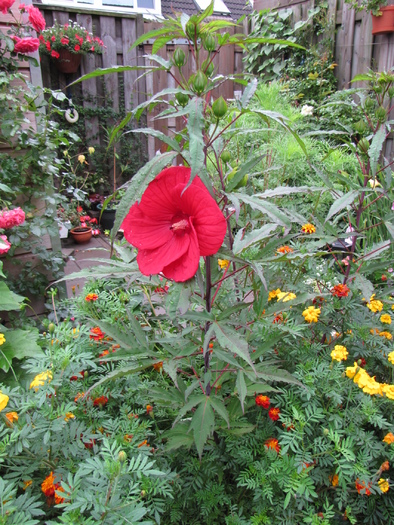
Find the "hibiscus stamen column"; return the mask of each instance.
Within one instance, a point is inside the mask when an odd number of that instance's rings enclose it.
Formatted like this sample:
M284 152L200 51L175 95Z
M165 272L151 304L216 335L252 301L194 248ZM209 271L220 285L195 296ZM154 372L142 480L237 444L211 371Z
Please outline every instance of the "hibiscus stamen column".
M211 311L211 287L212 289L211 280L211 259L208 255L205 259L206 275L206 309L208 313ZM209 341L205 343L206 351L204 358L204 373L206 374L209 370L209 363L210 359L209 358L210 355L209 350ZM206 395L210 396L211 390L211 385L210 380L206 386ZM205 336L207 335L210 325L209 320L205 325Z

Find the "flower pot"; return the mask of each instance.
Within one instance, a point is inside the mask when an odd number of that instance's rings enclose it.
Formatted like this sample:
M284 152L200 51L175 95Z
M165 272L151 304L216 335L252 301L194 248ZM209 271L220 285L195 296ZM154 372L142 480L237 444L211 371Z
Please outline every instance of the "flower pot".
M72 53L66 49L61 49L59 52L59 58L55 60L55 64L58 71L67 74L76 73L80 65L82 55L80 54Z
M376 16L372 15L372 34L375 35L384 34L394 32L394 5L389 5L391 6L381 7L380 10L382 14L381 16Z
M73 239L77 244L81 244L88 243L90 240L92 236L92 228L88 227L76 227L72 229L71 229L69 233Z
M106 230L111 230L113 227L115 219L116 211L116 209L112 208L106 208L101 214L99 222L103 229ZM102 208L102 206L100 203L97 207L100 212L101 212Z

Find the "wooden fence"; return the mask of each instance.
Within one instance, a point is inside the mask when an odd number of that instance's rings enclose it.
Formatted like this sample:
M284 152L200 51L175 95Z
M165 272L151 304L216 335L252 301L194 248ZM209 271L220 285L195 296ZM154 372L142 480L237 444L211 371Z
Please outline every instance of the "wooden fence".
M123 15L106 14L102 12L82 12L79 6L77 10L60 10L40 4L36 4L44 13L47 26L51 26L56 19L60 24L67 23L70 19L77 22L103 40L107 48L102 55L83 56L80 71L76 74L66 76L55 69L49 56L43 56L41 65L44 86L54 89L65 89L66 85L80 76L92 71L98 67L109 67L115 65L152 65L144 56L152 53L152 42L148 42L130 51L131 44L141 35L157 27L157 23L144 23L141 15ZM121 107L128 111L146 100L148 96L168 87L176 87L176 73L174 69L171 73L160 71L141 77L141 72L135 71L91 79L73 87L73 92L84 100L85 108L92 104L85 95L91 95L94 99L107 96L113 100L113 106L116 111ZM217 74L242 73L242 48L228 45L217 57L215 63ZM149 126L168 134L181 129L181 119L157 120L153 118L164 108L164 104L159 104L148 117L148 122L139 122L141 127ZM172 57L175 45L183 48L188 58L188 62L184 69L184 75L188 78L194 65L193 60L185 41L172 41L157 53L168 60ZM87 119L85 126L87 136L99 137L98 118ZM235 91L242 89L228 81L221 87L221 95L233 99ZM160 141L149 138L146 147L149 158L152 158L161 145Z

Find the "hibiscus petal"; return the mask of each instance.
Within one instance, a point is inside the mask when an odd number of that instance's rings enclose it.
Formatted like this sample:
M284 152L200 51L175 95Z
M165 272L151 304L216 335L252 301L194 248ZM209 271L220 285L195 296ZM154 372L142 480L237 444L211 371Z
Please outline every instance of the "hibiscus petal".
M193 229L191 229L190 234L178 235L173 233L170 240L161 246L154 249L144 250L139 250L137 257L137 261L140 271L145 275L156 274L162 272L164 267L174 262L188 252L190 246L191 238L196 236Z
M171 240L173 234L170 229L171 223L170 219L161 219L161 220L147 216L142 213L139 205L136 202L131 208L128 214L122 223L121 227L124 231L124 235L128 242L137 248L146 249L155 249Z
M177 282L183 282L193 277L196 273L199 266L200 252L197 235L192 225L192 230L189 235L190 243L187 252L172 263L163 268L162 272L166 278L171 279Z
M179 185L173 189L173 200L178 202L178 206L182 212L192 217L192 221L197 234L200 251L200 255L206 256L215 254L222 245L227 229L227 223L222 212L216 202L211 196L205 187L193 186L193 184L181 194L184 188Z

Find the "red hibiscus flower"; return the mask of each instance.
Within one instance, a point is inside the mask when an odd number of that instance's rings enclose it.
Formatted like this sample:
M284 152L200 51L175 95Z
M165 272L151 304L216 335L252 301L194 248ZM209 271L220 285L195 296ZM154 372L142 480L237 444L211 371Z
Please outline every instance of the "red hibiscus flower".
M200 179L196 176L188 189L184 190L190 178L190 168L182 167L171 167L162 171L148 186L139 203L133 205L121 226L127 241L139 249L137 259L140 271L145 275L162 273L169 279L179 282L183 282L193 277L198 269L200 256L207 256L215 254L222 244L226 231L227 224L222 212Z
M8 9L13 5L15 0L0 0L0 10L3 14L7 14Z
M42 13L39 11L40 10L32 5L28 5L27 8L29 20L30 23L35 30L35 31L39 33L43 31L46 27L46 23Z
M274 407L270 409L268 414L269 418L273 421L277 421L279 419L280 409Z
M22 38L22 39L14 35L13 39L15 43L14 48L14 52L16 53L20 53L24 54L31 53L35 51L39 48L39 43L40 43L38 38L28 37Z

